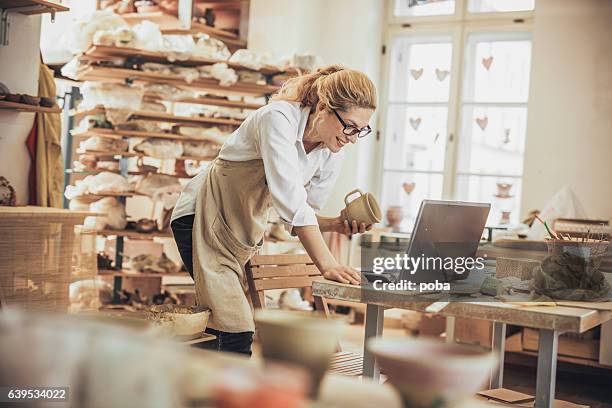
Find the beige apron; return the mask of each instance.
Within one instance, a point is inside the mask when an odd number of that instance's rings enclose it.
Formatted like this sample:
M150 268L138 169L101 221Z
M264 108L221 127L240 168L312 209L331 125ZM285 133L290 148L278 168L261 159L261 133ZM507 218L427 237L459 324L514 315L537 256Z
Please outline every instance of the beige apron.
M271 197L266 183L263 160L254 160L238 162L216 158L208 168L203 185L198 193L193 231L193 261L196 298L199 305L207 306L213 311L208 327L227 332L237 332L254 331L253 311L246 295L248 287L244 270L246 263L260 248L266 227L271 204Z

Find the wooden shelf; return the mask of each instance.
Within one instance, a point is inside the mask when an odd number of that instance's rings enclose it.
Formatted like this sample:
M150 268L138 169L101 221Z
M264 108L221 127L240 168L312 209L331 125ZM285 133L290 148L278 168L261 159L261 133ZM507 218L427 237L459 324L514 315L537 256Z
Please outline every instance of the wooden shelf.
M127 269L123 269L121 270L98 270L98 276L117 277L115 276L124 277L152 278L175 277L191 277L187 272L179 273L151 273L139 272Z
M76 197L79 198L91 198L116 197L130 197L139 196L148 197L144 195L134 192L101 192L97 193L88 193L84 195Z
M239 39L236 34L199 23L193 22L190 30L182 29L178 17L160 11L159 12L143 13L130 13L121 15L128 23L134 25L146 20L152 21L160 26L163 34L189 34L196 35L200 33L204 33L209 35L226 43L230 49L237 49L246 48L246 42Z
M119 236L128 238L133 239L150 239L157 238L172 238L173 236L170 231L159 231L148 233L143 233L133 230L116 230L107 229L96 232L99 236Z
M228 62L230 61L195 56L183 61L176 61L172 62L168 60L168 54L163 52L157 52L125 47L117 47L109 46L95 45L85 51L81 57L81 61L119 60L132 57L137 58L145 62L150 62L194 67L205 65L212 65L218 63L224 63L236 70L246 70L258 72L265 75L277 75L285 72L277 67L269 65L263 67L257 70L238 63Z
M160 160L190 160L205 161L209 161L213 160L216 156L203 157L191 156L183 156L175 158L169 159L159 158L136 152L104 151L95 151L89 150L85 151L77 150L76 154L88 154L98 156L110 156L133 157L148 157Z
M209 78L200 78L188 84L182 77L175 75L166 75L129 69L104 67L98 66L87 66L77 72L77 80L82 81L101 81L123 83L128 79L138 84L143 83L161 83L174 85L180 87L215 93L244 96L245 94L261 96L271 94L277 91L281 87L270 85L259 85L239 82L231 86L221 86L217 80Z
M118 174L120 174L120 171L116 170L106 170L102 169L86 170L82 170L66 169L65 172L66 174L81 175L85 175L98 174L104 172L108 172Z
M32 15L55 12L62 12L69 11L69 8L55 1L43 0L0 0L0 9L5 9L25 15Z
M255 110L265 106L262 104L250 103L238 101L233 101L226 99L210 97L188 98L184 98L176 100L168 100L159 95L152 93L145 93L145 97L150 100L161 101L165 101L175 103L181 103L198 104L216 106L233 108L238 109L246 109Z
M242 120L218 118L198 117L179 116L168 113L159 112L137 111L131 114L130 119L141 119L161 122L198 124L219 125L228 125L237 127L241 125ZM88 115L105 114L106 112L105 107L97 107L92 109L72 112L70 113L74 116L81 115Z
M60 113L63 111L58 107L51 108L45 107L32 105L20 103L11 102L0 100L0 110L11 110L19 112L29 112L52 113Z
M79 174L87 175L94 174L98 174L104 172L109 172L119 174L121 173L118 171L112 171L100 169L98 170L90 170L78 171L71 169L67 169L65 174L81 175ZM173 174L163 173L159 173L161 172L156 173L137 171L128 171L128 175L138 175L153 174L160 175L182 179L190 179L196 176L195 175L191 176L185 175L187 176L181 176Z
M96 136L113 139L121 139L125 137L130 138L152 138L173 140L182 141L189 141L206 143L210 141L199 138L196 138L169 133L157 132L135 131L116 130L99 128L93 128L86 131L71 134L74 137L87 137Z

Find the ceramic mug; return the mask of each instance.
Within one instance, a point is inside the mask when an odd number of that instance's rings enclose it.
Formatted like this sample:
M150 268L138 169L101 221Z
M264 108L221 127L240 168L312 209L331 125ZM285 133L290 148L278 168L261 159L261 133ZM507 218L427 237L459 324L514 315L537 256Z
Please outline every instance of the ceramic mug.
M355 189L348 193L345 197L346 212L349 223L355 220L358 224L363 223L367 225L378 223L382 220L382 214L379 206L374 196L370 193L364 193L359 189ZM348 200L349 197L355 193L359 193L361 196L350 202Z

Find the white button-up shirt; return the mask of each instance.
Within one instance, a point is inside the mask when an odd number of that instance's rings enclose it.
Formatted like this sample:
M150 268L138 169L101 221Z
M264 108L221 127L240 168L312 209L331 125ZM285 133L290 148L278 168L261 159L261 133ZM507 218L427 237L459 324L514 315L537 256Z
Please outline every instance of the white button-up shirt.
M298 103L282 101L274 101L250 114L237 130L226 141L219 154L220 159L231 161L263 160L268 187L271 194L273 204L281 219L289 229L296 226L318 225L315 212L320 210L334 185L340 171L343 153L332 153L329 149L319 146L307 154L302 141L310 110ZM197 194L204 181L204 170L185 186L172 214L172 220L195 213L196 200Z

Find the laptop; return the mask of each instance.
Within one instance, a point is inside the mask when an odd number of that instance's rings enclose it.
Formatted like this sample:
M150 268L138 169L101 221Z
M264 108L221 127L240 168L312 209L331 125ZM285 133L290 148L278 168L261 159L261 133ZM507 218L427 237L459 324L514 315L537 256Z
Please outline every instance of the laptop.
M422 200L408 247L405 252L409 259L421 258L423 263L428 259L434 259L439 258L459 265L460 258L474 258L483 233L490 209L490 203L485 203L433 200ZM368 267L362 271L365 278L370 282L381 280L385 282L393 282L403 280L411 281L416 283L427 282L448 282L467 278L469 274L468 268L462 273L447 269L438 262L431 261L424 269L422 266L410 269L388 270L381 274L369 269L373 266L368 262ZM382 252L376 252L375 257Z

